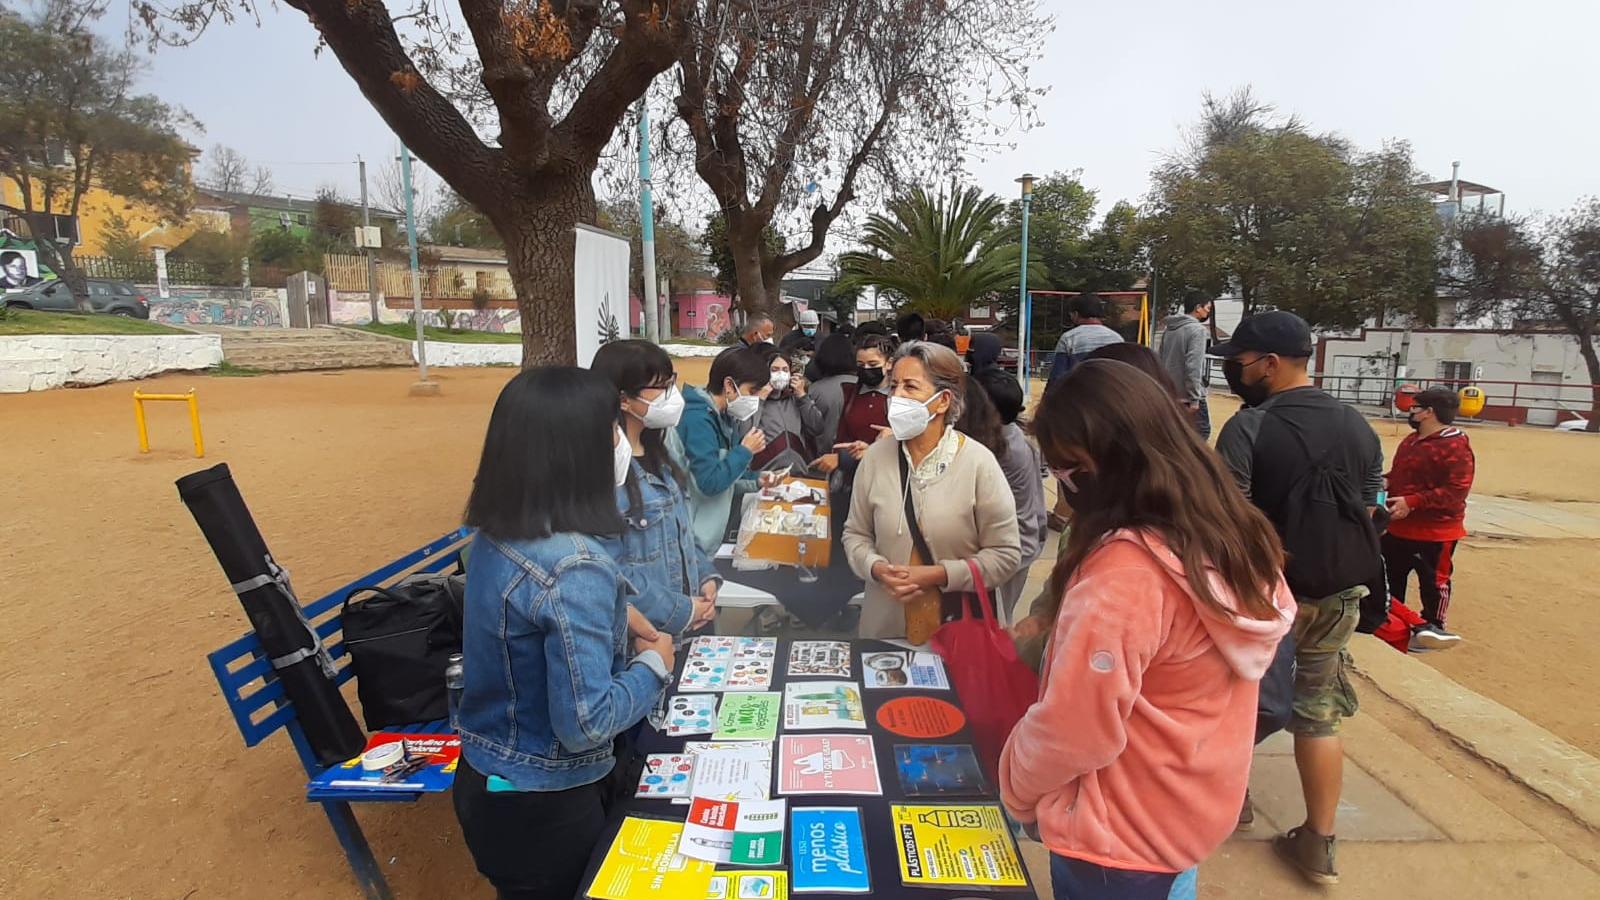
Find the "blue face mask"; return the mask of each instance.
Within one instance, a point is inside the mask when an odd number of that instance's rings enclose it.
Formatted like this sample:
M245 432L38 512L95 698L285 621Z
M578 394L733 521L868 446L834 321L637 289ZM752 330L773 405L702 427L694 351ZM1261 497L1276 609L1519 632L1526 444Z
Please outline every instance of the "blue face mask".
M801 330L803 335L810 337L810 336L814 336L817 330L815 327L802 327Z

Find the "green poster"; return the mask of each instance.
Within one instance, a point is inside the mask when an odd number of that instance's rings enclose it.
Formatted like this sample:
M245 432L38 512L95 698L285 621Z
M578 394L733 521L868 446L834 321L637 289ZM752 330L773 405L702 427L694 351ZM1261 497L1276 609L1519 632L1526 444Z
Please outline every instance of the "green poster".
M746 693L725 693L719 711L718 727L712 738L717 740L775 740L781 707L781 695L775 692L750 692Z

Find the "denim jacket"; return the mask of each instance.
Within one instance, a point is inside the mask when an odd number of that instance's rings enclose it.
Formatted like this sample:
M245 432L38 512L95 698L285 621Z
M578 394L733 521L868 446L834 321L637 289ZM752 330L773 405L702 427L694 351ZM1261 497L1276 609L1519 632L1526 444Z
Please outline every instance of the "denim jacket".
M721 581L708 555L695 542L687 496L673 478L650 475L636 459L629 478L638 485L642 509L633 510L626 486L616 488L617 504L628 525L623 535L604 544L631 585L639 592L631 601L657 628L676 635L684 632L693 615L692 599L707 581Z
M502 777L523 791L559 791L594 782L613 769L613 739L642 719L653 708L668 677L660 656L651 650L629 660L625 609L631 590L615 562L592 536L564 533L529 541L503 542L479 531L468 558L463 645L465 681L457 716L463 754L477 771Z

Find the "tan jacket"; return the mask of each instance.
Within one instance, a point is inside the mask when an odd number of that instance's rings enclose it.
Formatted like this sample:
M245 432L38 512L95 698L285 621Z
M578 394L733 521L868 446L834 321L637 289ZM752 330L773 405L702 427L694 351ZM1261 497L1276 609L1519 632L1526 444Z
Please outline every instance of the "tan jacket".
M930 549L947 573L946 593L973 591L974 585L966 560L974 559L991 595L1015 573L1021 560L1018 519L1013 497L1005 475L991 451L961 434L959 448L947 469L924 485L912 483L911 496L919 525ZM850 512L841 540L852 570L866 581L859 635L865 638L904 637L906 629L902 607L871 576L872 565L881 560L896 564L908 564L914 544L904 514L903 491L897 455L902 452L899 441L876 441L867 452L856 475Z

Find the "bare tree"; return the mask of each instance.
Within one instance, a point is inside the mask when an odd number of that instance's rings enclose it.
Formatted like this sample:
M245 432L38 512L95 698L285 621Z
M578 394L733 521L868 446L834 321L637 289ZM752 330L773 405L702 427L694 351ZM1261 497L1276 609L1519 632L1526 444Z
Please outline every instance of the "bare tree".
M999 140L1012 127L1031 124L1037 90L1028 86L1028 67L1052 27L1032 0L862 0L826 4L813 0L701 0L689 20L689 39L679 43L675 122L666 122L662 145L668 164L689 162L714 195L726 222L743 307L774 310L780 278L821 255L830 228L860 193L889 195L908 185L958 172L977 145ZM776 251L762 237L776 219L796 218L800 237Z
M575 361L573 232L576 223L594 221L596 206L591 177L617 125L655 77L672 65L693 5L689 0L459 0L459 22L446 6L422 0L401 0L393 11L381 0L284 0L316 26L320 49L330 50L394 133L465 200L487 215L506 244L511 277L521 309L525 366ZM212 21L254 17L261 6L253 0L178 0L175 6L133 0L157 40L189 41Z
M241 152L219 143L213 145L208 152L206 165L200 183L205 187L220 191L237 193L246 191L250 172L249 162Z
M271 195L276 193L273 171L267 165L258 165L251 174L249 193L260 195Z
M403 214L405 210L406 196L403 174L399 162L391 161L378 167L373 174L371 200L376 207ZM412 195L414 203L414 214L419 224L427 221L438 212L439 194L436 179L422 166L412 165Z

